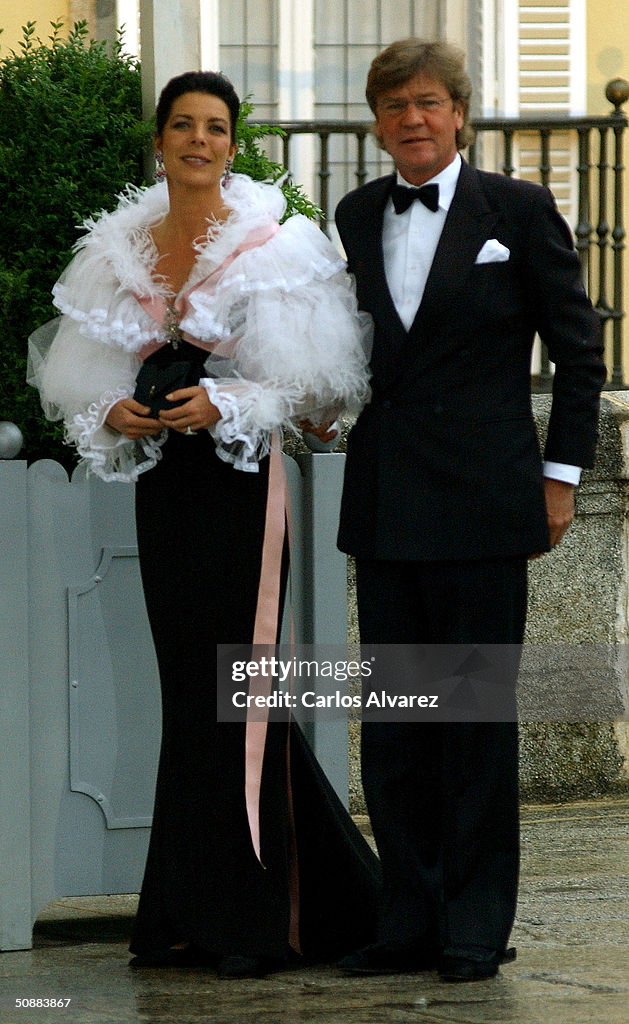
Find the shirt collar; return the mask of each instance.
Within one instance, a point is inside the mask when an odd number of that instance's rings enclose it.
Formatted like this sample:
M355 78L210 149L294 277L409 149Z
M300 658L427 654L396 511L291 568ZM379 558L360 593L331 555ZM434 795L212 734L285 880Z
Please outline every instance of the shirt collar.
M436 175L423 184L435 183L439 184L439 207L446 212L448 211L453 199L460 172L462 161L461 155L457 152L452 162ZM407 187L414 187L407 181L402 176L398 170L396 178L398 184Z

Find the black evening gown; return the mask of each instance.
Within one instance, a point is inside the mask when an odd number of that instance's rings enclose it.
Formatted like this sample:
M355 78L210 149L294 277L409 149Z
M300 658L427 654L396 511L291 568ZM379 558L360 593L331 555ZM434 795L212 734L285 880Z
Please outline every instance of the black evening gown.
M254 853L246 815L244 767L244 723L216 723L216 643L250 643L253 633L261 559L268 480L268 458L261 461L259 474L238 471L218 458L210 435L204 430L193 437L171 432L158 465L141 476L136 487L137 530L143 587L159 665L162 695L163 729L151 840L130 951L139 954L162 950L181 942L191 942L211 953L286 958L289 954L289 825L285 723L270 723L265 751L260 808L262 867ZM333 791L297 725L291 728L291 775L299 873L300 939L304 956L327 961L374 939L380 882L377 860Z

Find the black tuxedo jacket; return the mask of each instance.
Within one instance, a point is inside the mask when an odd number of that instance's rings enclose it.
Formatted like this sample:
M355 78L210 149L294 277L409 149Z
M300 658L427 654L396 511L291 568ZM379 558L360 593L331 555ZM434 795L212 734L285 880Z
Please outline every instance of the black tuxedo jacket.
M339 538L340 549L364 558L430 560L509 557L548 549L540 451L531 410L530 361L535 331L539 332L556 367L551 416L545 458L588 468L594 457L600 388L604 380L599 320L584 291L571 235L547 188L474 169L464 163L417 315L408 333L400 321L386 284L382 245L383 214L393 176L375 180L347 195L338 206L335 218L357 288L359 307L371 313L376 326L371 364L373 396L349 435ZM475 262L485 241L495 238L510 250L508 262Z

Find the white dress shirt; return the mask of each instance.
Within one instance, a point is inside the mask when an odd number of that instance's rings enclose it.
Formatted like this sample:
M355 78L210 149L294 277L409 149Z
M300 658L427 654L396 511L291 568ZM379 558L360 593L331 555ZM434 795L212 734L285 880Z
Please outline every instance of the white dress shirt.
M419 201L414 201L404 213L396 214L392 200L388 200L384 213L383 228L383 248L385 273L388 287L396 309L406 331L410 329L423 296L425 286L451 203L453 199L461 167L461 156L457 153L453 161L429 181L439 185L439 206L437 212L432 212ZM543 468L544 475L577 486L580 480L581 469L575 466L552 462L545 462ZM413 187L397 172L398 185Z

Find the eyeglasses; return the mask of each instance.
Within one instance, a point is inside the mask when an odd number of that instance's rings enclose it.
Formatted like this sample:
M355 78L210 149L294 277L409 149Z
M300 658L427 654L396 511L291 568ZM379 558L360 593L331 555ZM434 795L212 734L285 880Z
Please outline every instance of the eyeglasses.
M436 113L447 103L452 102L452 97L442 99L430 98L420 98L410 101L393 99L381 101L378 106L381 111L386 115L395 116L405 113L409 106L413 106L417 110L423 113Z

